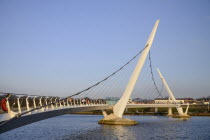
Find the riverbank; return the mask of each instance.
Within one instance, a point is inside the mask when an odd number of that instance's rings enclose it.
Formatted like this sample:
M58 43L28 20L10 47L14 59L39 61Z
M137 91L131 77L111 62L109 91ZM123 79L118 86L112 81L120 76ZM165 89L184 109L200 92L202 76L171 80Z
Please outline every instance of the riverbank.
M155 114L155 108L130 108L125 110L124 115L155 115L166 116L168 113L168 109L166 108L158 108L157 112ZM209 110L208 105L190 105L189 112L187 113L191 116L210 116L210 111L207 110ZM95 110L97 111L86 112L74 113L76 114L93 115L102 115L102 112L99 110ZM178 115L176 108L173 108L172 111L174 115ZM18 112L18 108L12 108L11 107L12 111ZM26 110L26 107L21 107L21 111ZM5 113L1 108L0 110L0 114ZM107 111L108 115L109 114L113 112L110 110ZM184 106L183 108L184 112L186 108ZM31 107L32 109L32 106Z
M166 116L167 114L167 112L162 112L164 113L159 112L161 113L147 112L141 112L137 113L131 112L125 112L124 115L147 115L162 116ZM93 111L94 112L83 112L73 113L73 114L88 115L101 115L103 114L98 111L97 112ZM191 116L209 116L210 118L210 113L195 113L189 112L188 114ZM174 115L178 115L178 113L174 113Z

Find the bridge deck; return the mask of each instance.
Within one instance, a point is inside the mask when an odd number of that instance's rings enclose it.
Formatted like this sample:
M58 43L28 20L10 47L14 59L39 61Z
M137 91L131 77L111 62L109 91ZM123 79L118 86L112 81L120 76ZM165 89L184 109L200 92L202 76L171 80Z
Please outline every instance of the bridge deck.
M0 134L5 132L22 126L39 121L50 118L62 115L74 113L79 112L91 111L96 110L108 110L113 108L113 106L112 105L108 105L103 104L99 105L83 106L72 106L68 107L58 108L54 110L49 109L45 109L42 113L41 110L38 110L38 112L32 112L31 114L23 115L23 116L19 118L15 118L10 120L0 127ZM159 108L166 108L171 107L173 108L177 106L174 104L127 104L126 108L146 108L150 107ZM0 118L2 115L4 114L0 114ZM183 105L187 105L185 104L180 104Z
M108 105L98 105L96 106L88 106L72 107L64 108L55 110L51 110L43 112L33 113L29 115L21 116L23 117L13 119L6 123L2 126L0 128L0 134L5 132L22 126L39 121L50 118L62 115L74 113L78 112L82 112L96 110L103 110L110 109L114 106Z

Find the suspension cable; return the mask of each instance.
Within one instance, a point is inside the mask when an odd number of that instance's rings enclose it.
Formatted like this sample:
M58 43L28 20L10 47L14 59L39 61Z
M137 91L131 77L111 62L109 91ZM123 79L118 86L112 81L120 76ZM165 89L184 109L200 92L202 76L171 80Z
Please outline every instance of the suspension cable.
M77 92L77 93L67 97L68 98L79 95L80 94L84 92L89 90L94 87L97 86L103 82L107 80L111 77L113 76L120 71L132 61L140 54L141 54L143 50L147 47L148 47L148 44L139 52L131 59L125 64L117 70L102 80L91 86L81 91Z
M162 93L161 95L163 87L163 82L162 85L161 93L158 89L154 78L153 72L151 59L150 50L149 52L149 56L150 66L151 74L153 82L154 85L156 90L157 90L158 96L158 97L162 97L163 99Z
M33 111L37 110L52 104L57 103L60 101L67 99L80 94L91 89L96 86L97 86L103 82L107 80L111 77L113 76L120 71L132 61L145 50L146 47L147 49L148 45L148 44L141 50L131 59L121 67L111 74L102 80L91 86L79 92L77 92L77 93L62 99L57 101L51 102L53 103L48 103L48 104L37 107L25 112L16 114L15 116L10 119L5 121L6 122L1 123L0 126L1 126L10 121L16 118L22 117L21 116ZM5 93L4 93L0 92L2 94L7 94Z
M160 92L161 94L160 96L159 94L157 98L161 97L164 98L162 95L163 87L163 80L161 78L161 84L162 82L161 86L162 84Z

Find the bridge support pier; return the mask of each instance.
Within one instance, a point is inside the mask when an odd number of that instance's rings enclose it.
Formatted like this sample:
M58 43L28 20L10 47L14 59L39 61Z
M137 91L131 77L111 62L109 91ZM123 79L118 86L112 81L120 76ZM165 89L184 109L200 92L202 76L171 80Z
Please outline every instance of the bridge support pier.
M174 103L176 104L176 108L179 114L180 115L172 116L174 118L192 118L188 115L187 114L189 106L189 104L184 114L183 109L180 104L177 104L177 102L172 92L169 87L164 78L158 68L157 70L158 72L160 77L162 80L163 84L164 84L169 95L173 102Z
M155 113L158 113L158 108L156 106L155 111Z
M183 110L184 109L180 106L177 107L177 111L179 112L179 115L173 115L172 118L182 118L186 119L187 118L191 118L191 116L187 115L189 107L189 103L184 113ZM180 113L179 109L182 110L182 113Z
M172 112L172 108L170 107L168 108L168 112L167 116L173 116Z
M107 115L106 111L102 110L102 112L105 118Z
M125 111L126 112L128 112L128 108L126 106Z
M104 117L105 118L99 121L98 120L98 124L115 125L135 125L139 122L128 119L124 118L121 118L117 116L112 113L113 114L110 114Z
M172 118L183 118L184 119L191 118L191 116L184 114L180 114L182 115L173 115Z

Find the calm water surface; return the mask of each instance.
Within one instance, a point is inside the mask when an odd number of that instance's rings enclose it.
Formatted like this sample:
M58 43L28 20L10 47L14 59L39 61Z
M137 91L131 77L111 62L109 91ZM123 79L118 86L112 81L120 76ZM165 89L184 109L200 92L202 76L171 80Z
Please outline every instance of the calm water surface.
M210 117L193 117L187 120L181 120L164 116L123 116L125 117L139 122L139 124L135 126L128 126L112 125L114 126L106 125L100 125L96 122L104 117L100 115L65 115L38 122L10 131L0 135L0 140L50 140L71 139L76 140L80 139L95 140L118 140L116 139L125 140L142 140L153 139L157 140L168 139L180 140L184 139L193 140L210 140Z

